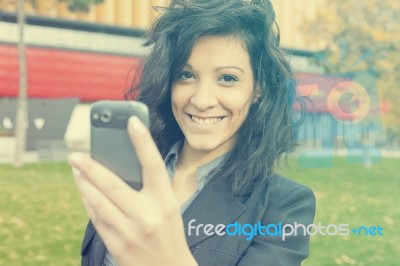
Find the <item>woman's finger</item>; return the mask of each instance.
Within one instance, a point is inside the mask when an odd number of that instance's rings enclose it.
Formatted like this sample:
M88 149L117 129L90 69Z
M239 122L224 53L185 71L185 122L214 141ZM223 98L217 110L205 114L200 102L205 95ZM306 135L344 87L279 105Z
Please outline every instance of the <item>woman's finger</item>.
M141 197L138 192L129 187L126 183L110 170L86 155L78 153L74 153L69 156L69 161L70 165L80 171L83 179L84 179L97 189L101 195L113 203L113 205L126 215L130 215L131 211L138 212L142 212L141 203ZM95 202L97 197L90 194L91 198L91 202ZM136 204L128 204L134 202ZM93 192L93 189L88 191Z
M110 228L122 228L127 225L125 225L126 215L116 206L102 193L90 182L83 175L83 174L74 168L73 171L75 182L79 191L80 191L84 205L94 225L97 226L100 224L103 224Z

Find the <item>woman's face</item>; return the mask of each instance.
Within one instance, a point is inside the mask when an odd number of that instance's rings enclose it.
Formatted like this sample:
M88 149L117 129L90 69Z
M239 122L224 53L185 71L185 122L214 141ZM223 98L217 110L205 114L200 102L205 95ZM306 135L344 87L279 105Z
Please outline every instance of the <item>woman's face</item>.
M172 86L172 112L185 137L185 145L189 145L191 149L207 152L216 151L225 152L231 149L235 142L236 133L245 120L253 100L253 74L248 53L243 47L241 41L233 37L215 36L206 36L200 38L194 46L188 61Z

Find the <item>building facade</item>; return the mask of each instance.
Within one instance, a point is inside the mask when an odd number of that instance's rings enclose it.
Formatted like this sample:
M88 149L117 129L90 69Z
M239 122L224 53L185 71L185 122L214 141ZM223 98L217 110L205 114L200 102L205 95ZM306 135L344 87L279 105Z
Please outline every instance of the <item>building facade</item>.
M144 30L150 25L158 13L154 7L163 7L168 5L170 0L104 0L100 3L94 3L90 5L88 12L79 11L75 12L70 11L66 1L52 0L36 0L34 1L25 1L25 12L30 15L34 15L48 17L86 22L97 23L109 25L134 28ZM282 45L287 48L313 50L319 50L323 48L324 43L307 42L304 36L302 27L305 21L314 19L318 11L326 6L326 0L271 0L277 15L277 21L281 31L282 40ZM16 11L16 0L0 0L0 11L12 13Z

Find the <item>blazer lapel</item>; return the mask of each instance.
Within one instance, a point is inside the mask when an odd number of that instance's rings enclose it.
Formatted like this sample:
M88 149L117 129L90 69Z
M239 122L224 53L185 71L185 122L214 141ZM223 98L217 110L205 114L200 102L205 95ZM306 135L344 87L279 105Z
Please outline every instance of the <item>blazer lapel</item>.
M93 253L92 259L91 266L98 266L102 265L103 262L105 257L106 249L104 243L100 237L98 233L96 233L93 240Z
M212 179L208 183L198 195L183 214L183 219L186 237L189 247L190 247L211 236L211 234L204 234L204 225L209 224L215 226L219 224L228 225L234 221L246 210L246 206L240 202L238 198L231 196L229 191L225 185L213 182L216 179ZM194 219L196 220L191 223L192 227L203 223L203 227L199 227L198 233L197 235L196 230L191 227L189 232L189 223Z

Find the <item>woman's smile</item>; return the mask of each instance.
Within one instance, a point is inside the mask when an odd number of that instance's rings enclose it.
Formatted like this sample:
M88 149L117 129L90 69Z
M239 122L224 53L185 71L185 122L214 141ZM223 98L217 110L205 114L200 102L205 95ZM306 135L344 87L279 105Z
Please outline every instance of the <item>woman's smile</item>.
M226 125L227 116L202 116L204 117L187 114L186 115L186 119L184 119L185 126L187 126L193 132L204 133L202 134L212 133L218 130L220 130L223 125Z

